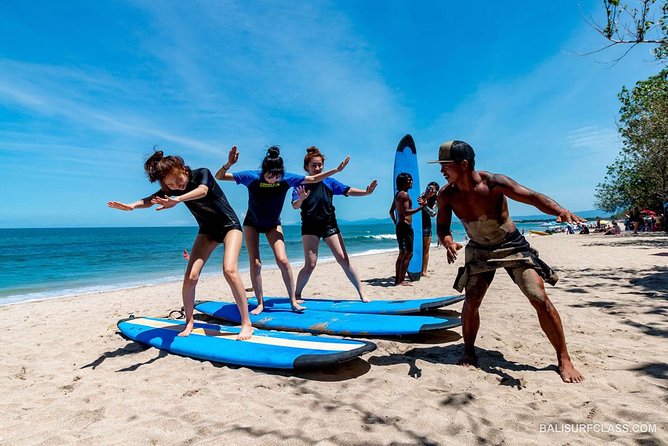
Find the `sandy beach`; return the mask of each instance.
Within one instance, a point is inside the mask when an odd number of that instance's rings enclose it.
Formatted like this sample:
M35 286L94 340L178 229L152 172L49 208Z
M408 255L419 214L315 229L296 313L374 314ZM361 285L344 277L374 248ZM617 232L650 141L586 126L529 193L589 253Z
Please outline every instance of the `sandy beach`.
M666 444L668 440L667 343L668 237L658 234L613 236L560 234L528 238L544 260L559 272L561 280L547 291L562 317L571 357L587 380L581 384L564 384L558 376L554 351L539 326L534 310L503 270L498 272L481 309L481 327L478 339L479 368L465 368L455 364L462 351L461 328L418 337L373 339L378 350L331 369L292 372L257 370L201 361L169 354L131 342L119 336L115 322L130 315L163 317L180 306L180 282L126 290L1 306L0 315L3 327L0 345L0 445L117 445L140 444L167 445L204 444L248 445L531 444ZM443 248L431 249L430 276L407 287L391 287L395 253L353 257L370 297L393 299L456 294L451 285L463 258L448 266ZM336 263L318 265L305 292L314 297L352 297L355 292ZM232 301L222 275L201 279L197 298ZM278 270L264 270L266 295L285 295ZM441 313L457 317L463 303L457 303ZM205 270L212 273L217 266L213 259Z

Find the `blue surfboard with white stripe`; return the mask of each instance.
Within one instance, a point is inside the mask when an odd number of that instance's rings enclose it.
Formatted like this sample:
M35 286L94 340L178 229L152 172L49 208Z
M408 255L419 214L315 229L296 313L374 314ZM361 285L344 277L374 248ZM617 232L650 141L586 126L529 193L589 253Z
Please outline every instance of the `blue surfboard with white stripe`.
M360 300L349 299L345 300L337 299L315 299L303 297L304 305L310 311L325 311L349 313L372 314L410 314L428 311L440 308L460 302L464 299L464 295L452 295L441 297L425 298L401 300L389 300L381 299L364 302ZM264 297L264 307L267 309L274 309L291 310L290 299L286 297ZM257 299L251 298L247 300L250 305L257 306Z
M461 325L460 318L453 318L413 315L395 315L348 313L321 311L309 311L308 308L302 312L294 312L288 309L266 309L258 315L250 314L250 319L253 326L265 329L351 336L387 336L410 335L452 328ZM196 303L195 307L198 311L216 318L231 322L239 323L241 319L238 308L235 304L218 301L204 301ZM253 310L255 306L249 304L249 310Z
M399 174L404 172L410 174L413 180L413 187L407 191L412 203L412 208L418 207L418 198L421 193L418 162L417 152L415 144L411 135L405 135L401 140L396 148L394 164L393 183L395 197L397 192L396 179ZM409 264L407 273L411 281L416 281L420 279L422 271L422 212L418 212L412 215L412 227L414 232L413 255Z
M260 330L256 328L251 339L242 341L235 340L241 327L226 326L197 322L191 334L185 338L176 336L184 329L185 321L159 318L139 317L119 321L117 325L123 335L132 340L179 355L205 360L241 366L278 369L290 369L328 366L349 360L376 349L376 345L370 342L346 339L313 336L308 334L290 333Z

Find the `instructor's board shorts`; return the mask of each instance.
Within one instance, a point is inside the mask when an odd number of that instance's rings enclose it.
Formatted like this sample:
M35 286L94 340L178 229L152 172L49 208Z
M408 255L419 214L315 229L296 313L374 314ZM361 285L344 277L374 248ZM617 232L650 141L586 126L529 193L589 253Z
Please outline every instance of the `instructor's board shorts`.
M465 266L459 269L453 287L460 292L464 290L475 275L492 272L499 268L504 268L515 282L515 275L513 271L517 269L533 269L547 282L552 285L556 284L559 278L557 273L552 270L548 265L539 258L538 251L532 248L519 231L515 229L513 233L507 235L505 239L498 244L490 245L482 245L472 241L467 244L465 250Z
M411 225L405 222L399 222L396 226L395 230L398 244L400 251L413 253L414 236L414 231Z
M337 222L334 218L333 220L321 222L302 222L302 226L301 231L302 236L307 235L312 235L324 239L340 233L340 230L338 226Z

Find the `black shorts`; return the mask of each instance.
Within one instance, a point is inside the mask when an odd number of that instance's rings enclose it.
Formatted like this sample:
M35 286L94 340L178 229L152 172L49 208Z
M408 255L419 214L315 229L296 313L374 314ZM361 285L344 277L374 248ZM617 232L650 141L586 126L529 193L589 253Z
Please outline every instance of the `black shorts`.
M302 228L301 230L302 236L307 235L312 235L324 239L329 237L341 233L337 223L335 219L323 222L302 222Z
M243 226L247 226L251 227L257 231L259 233L267 233L273 229L277 228L280 224L280 222L272 226L261 226L258 224L252 219L248 217L248 214L244 219Z
M404 252L408 252L413 253L414 231L411 225L405 222L399 222L396 226L396 233L399 250Z
M236 222L227 226L217 228L207 227L200 227L198 233L200 234L207 235L218 243L223 243L226 236L232 230L242 230L241 226Z

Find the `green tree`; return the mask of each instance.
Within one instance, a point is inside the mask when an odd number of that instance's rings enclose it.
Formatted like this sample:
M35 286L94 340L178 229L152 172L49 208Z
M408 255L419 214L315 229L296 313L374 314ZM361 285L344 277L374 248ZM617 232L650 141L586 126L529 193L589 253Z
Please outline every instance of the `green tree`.
M632 7L625 4L620 4L620 0L603 0L606 13L606 24L603 26L593 25L606 38L611 42L608 47L620 44L630 44L629 51L638 44L649 44L656 45L653 51L658 61L668 60L668 0L661 2L654 0L635 0L636 6Z
M645 80L637 82L635 88L630 92L625 86L619 95L621 103L619 129L625 148L612 165L607 167L607 174L603 182L597 185L595 197L596 206L611 212L627 208L636 204L642 207L661 209L664 202L668 201L668 69L664 69L660 73Z

